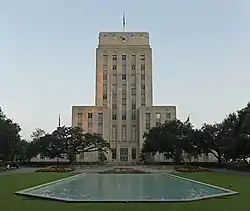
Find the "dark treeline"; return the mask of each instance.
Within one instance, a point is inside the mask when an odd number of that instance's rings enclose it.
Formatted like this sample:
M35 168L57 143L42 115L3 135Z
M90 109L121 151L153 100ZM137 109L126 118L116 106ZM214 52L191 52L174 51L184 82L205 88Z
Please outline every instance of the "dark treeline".
M205 124L199 129L195 129L189 120L189 119L185 122L178 120L169 121L151 128L149 131L145 132L144 137L145 140L141 154L141 159L146 160L151 158L157 153L163 154L167 158L178 164L184 161L184 157L185 153L190 159L193 157L197 157L203 154L212 153L217 159L219 164L231 162L236 160L244 163L248 163L247 160L250 155L250 102L247 106L240 110L226 116L222 122L213 124Z
M8 118L4 114L0 108L0 161L4 162L11 161L17 161L21 162L28 161L39 154L46 157L51 158L56 158L57 160L63 156L66 156L70 163L75 163L77 154L88 152L98 152L100 161L106 160L106 154L110 148L109 143L103 139L100 135L96 134L85 133L81 128L77 127L67 127L65 126L56 128L52 133L47 133L41 129L37 129L33 132L31 136L32 140L31 142L21 139L20 133L21 129L19 125Z

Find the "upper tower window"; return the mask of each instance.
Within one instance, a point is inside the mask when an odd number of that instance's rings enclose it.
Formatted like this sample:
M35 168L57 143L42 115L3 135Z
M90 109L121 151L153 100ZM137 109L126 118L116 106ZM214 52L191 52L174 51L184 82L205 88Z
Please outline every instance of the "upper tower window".
M103 55L103 63L104 65L108 65L108 55L104 54L106 55Z

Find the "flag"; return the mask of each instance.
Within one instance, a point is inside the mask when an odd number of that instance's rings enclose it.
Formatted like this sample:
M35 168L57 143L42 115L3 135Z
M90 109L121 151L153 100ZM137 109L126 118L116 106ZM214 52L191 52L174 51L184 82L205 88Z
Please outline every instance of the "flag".
M123 13L123 28L125 28L125 13Z

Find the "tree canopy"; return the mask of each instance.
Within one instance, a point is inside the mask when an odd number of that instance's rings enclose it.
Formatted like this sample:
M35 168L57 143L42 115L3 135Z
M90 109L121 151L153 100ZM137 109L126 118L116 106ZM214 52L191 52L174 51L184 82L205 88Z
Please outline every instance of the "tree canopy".
M0 160L4 161L11 160L12 160L15 154L15 152L19 145L21 140L20 134L21 129L19 125L8 118L6 117L0 107Z
M163 154L165 158L173 160L176 164L184 161L187 155L188 159L204 154L212 153L217 159L219 163L239 160L246 163L250 156L250 102L245 107L237 111L226 116L221 122L212 124L204 123L201 128L194 128L189 119L183 122L178 119L159 124L144 133L144 141L140 156L142 160L154 159L155 153ZM56 128L52 133L47 133L43 130L38 128L32 133L30 142L22 139L20 135L21 128L18 124L6 116L0 108L0 161L11 161L11 160L26 161L39 154L51 158L58 159L65 155L72 164L76 161L76 155L80 153L93 152L98 152L99 161L107 160L105 154L109 151L110 147L109 142L103 139L99 134L93 133L87 133L78 127L67 127L65 126Z
M188 157L197 157L205 152L205 154L212 153L217 159L219 164L226 161L239 159L246 163L250 155L250 104L247 104L247 106L240 110L225 117L223 121L219 123L210 124L204 123L200 129L194 129L190 121L182 122L179 120L174 120L166 122L163 124L159 124L148 131L144 133L144 141L141 158L145 159L145 154L153 156L157 153L163 154L167 159L171 159L176 163L181 163L184 159L184 155L188 155Z
M50 134L44 134L38 138L36 137L31 144L33 144L33 152L36 154L40 154L47 157L52 158L60 158L64 155L66 155L70 162L70 163L74 163L76 160L76 155L81 153L99 151L97 152L102 152L107 153L110 148L110 144L106 141L99 135L94 133L86 133L79 127L70 127L62 126L64 127L59 127Z

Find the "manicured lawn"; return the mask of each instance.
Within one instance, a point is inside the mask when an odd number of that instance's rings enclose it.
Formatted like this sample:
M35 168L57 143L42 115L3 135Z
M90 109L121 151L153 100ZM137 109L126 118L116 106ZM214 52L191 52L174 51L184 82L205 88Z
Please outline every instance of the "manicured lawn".
M179 175L182 176L194 179L216 185L227 188L230 183L234 190L240 192L240 194L228 197L185 203L145 204L90 204L85 204L81 203L75 204L44 200L23 197L14 195L14 192L47 182L62 178L71 175L70 173L40 173L16 174L5 176L0 176L0 210L9 211L25 211L29 210L40 211L47 211L51 210L56 211L102 211L106 210L113 211L123 211L127 210L132 211L164 211L168 210L181 211L231 211L229 210L249 211L250 207L250 176L241 176L234 174L208 172L210 173L184 173Z

